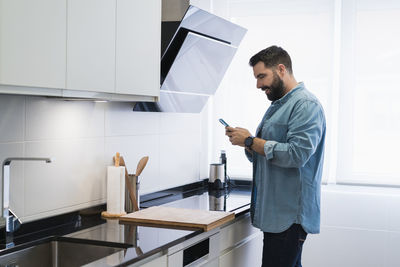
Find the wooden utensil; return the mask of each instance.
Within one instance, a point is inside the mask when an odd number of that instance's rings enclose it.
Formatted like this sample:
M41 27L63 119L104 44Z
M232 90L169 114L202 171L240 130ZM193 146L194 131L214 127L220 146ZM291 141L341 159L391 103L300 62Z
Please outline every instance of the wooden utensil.
M141 174L147 163L149 158L148 156L144 156L146 157L142 157L139 162L137 166L137 167L136 171L135 176L139 177L138 176Z
M114 158L114 163L115 167L119 167L120 165L120 154L121 153L117 152L115 157Z
M125 179L126 185L128 188L129 196L133 204L135 212L136 211L140 210L139 209L137 201L135 192L133 186L128 177L129 177L126 164L122 156L120 158L120 164L121 166L125 166Z
M142 157L138 163L137 167L136 172L133 176L133 183L132 187L135 197L137 193L138 194L137 185L138 187L138 177L141 173L145 167L148 161L149 157L147 156L143 157ZM138 196L135 198L137 205L137 210L135 209L136 212L140 209L139 204L139 200Z

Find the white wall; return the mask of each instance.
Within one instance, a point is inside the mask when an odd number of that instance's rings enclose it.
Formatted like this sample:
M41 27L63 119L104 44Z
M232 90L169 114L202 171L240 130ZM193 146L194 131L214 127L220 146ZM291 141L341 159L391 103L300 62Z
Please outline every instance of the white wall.
M149 161L141 176L141 194L152 192L201 180L207 177L208 165L207 134L205 134L207 122L207 111L201 114L185 114L132 112L132 103L98 103L91 101L68 101L41 97L0 95L0 162L9 157L52 157L56 160L50 164L39 162L15 162L11 164L10 206L23 221L29 221L103 203L106 201L106 166L112 164L112 156L118 151L124 157L130 173L135 173L137 164L141 157L149 155Z
M321 233L317 235L308 235L303 252L303 266L314 267L399 267L400 257L400 188L386 188L328 185L322 188L321 213Z

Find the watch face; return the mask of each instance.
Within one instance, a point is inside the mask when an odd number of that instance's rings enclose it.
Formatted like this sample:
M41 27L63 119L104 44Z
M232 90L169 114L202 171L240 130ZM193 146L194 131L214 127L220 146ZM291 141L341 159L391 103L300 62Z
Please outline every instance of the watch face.
M245 141L245 145L246 147L250 147L252 145L253 141L253 137L250 136L246 138Z

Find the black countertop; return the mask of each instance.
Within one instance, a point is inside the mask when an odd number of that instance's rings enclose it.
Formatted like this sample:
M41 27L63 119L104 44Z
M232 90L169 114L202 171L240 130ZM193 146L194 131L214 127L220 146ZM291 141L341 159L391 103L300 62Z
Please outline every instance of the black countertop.
M165 228L139 226L130 224L121 224L118 219L106 219L99 217L99 210L86 210L78 213L70 214L74 219L64 219L66 223L37 231L32 231L30 235L28 227L24 228L15 239L16 248L4 250L0 252L0 256L15 250L22 246L28 246L35 243L37 239L53 238L56 236L61 236L84 242L105 242L111 245L123 245L126 249L113 255L111 260L109 257L94 262L89 266L123 266L131 264L157 253L202 233L202 231L181 230ZM249 211L251 188L249 182L245 182L233 181L229 189L217 191L208 190L207 183L201 182L179 187L141 196L140 208L162 205L185 208L208 210L219 210L235 212L235 216L239 216ZM100 210L104 210L106 205L101 205Z

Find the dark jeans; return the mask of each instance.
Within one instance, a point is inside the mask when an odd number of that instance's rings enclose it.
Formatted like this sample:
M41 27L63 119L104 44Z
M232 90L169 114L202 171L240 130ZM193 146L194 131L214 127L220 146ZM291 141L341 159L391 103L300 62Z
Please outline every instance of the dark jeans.
M297 224L293 224L290 228L283 232L279 233L272 233L264 232L264 243L263 252L262 267L301 267L301 256L303 244L305 241L307 234L303 229L301 225Z

